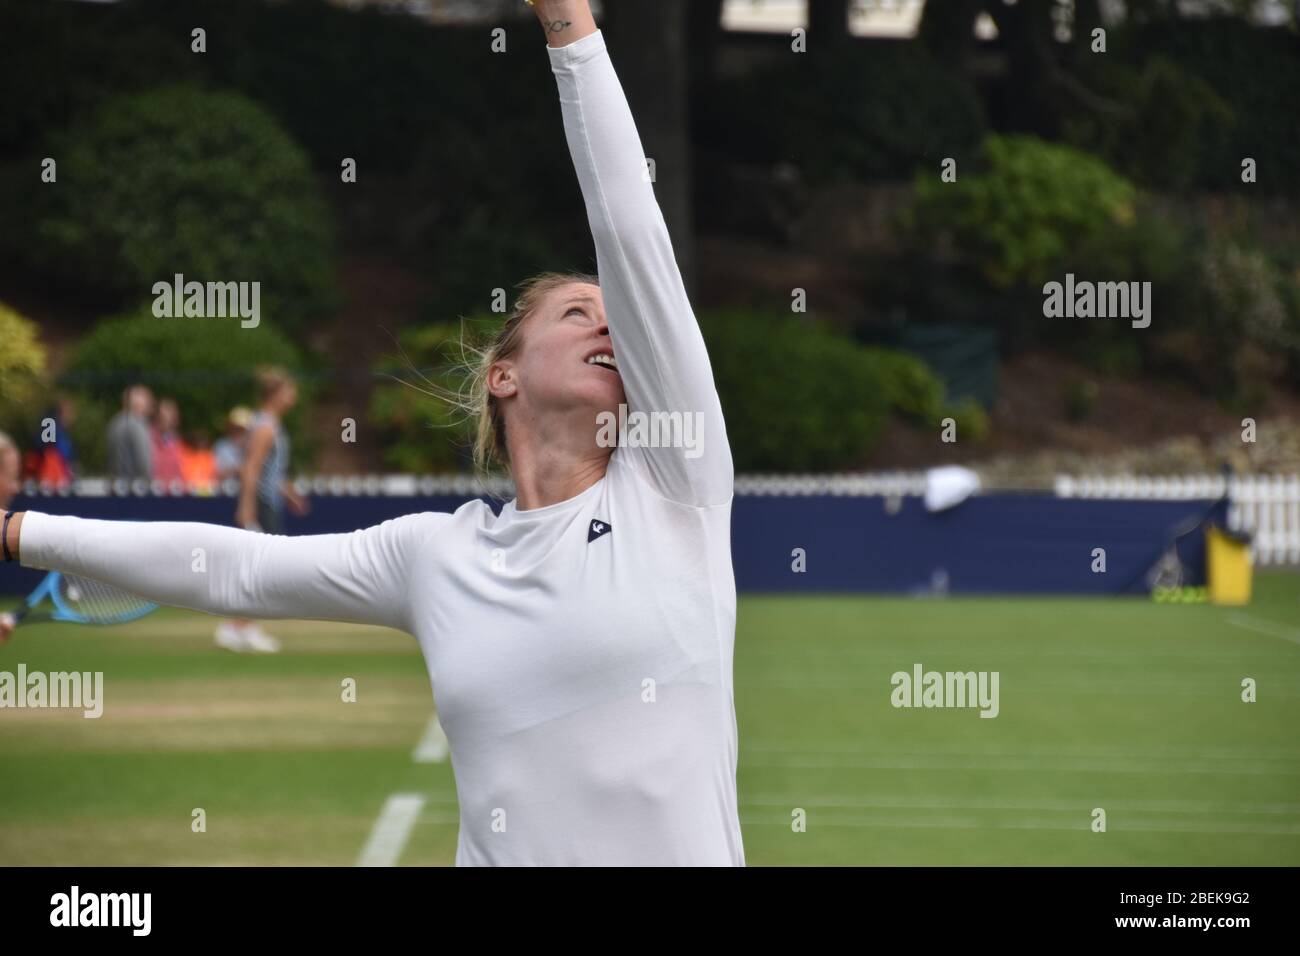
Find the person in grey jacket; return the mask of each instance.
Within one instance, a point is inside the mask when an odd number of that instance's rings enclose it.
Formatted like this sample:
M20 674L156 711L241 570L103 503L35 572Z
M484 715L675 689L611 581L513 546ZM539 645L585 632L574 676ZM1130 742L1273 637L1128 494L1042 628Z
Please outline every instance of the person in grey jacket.
M151 391L145 386L137 384L129 387L123 392L123 409L111 419L107 430L108 466L111 477L123 479L152 479L152 444L149 427L154 401Z

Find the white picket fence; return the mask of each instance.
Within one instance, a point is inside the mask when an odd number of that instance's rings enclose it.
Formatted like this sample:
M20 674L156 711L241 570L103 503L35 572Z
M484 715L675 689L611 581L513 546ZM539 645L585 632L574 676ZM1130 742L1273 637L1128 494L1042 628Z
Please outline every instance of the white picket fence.
M1056 495L1064 497L1172 500L1217 499L1226 493L1229 498L1228 525L1230 530L1252 535L1252 556L1256 565L1300 564L1300 475L1224 476L1206 475L1163 477L1082 477L1060 476L1055 481Z

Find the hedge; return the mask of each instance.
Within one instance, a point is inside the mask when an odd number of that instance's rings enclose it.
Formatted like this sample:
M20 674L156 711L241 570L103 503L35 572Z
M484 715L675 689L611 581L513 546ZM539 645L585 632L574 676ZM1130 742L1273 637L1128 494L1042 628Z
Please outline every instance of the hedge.
M45 153L57 161L57 182L35 187L34 228L25 255L35 268L87 290L114 296L125 305L152 298L151 286L181 273L190 281L260 281L264 321L290 328L301 326L334 305L332 226L306 157L264 109L241 95L172 87L111 98L85 121L50 137Z

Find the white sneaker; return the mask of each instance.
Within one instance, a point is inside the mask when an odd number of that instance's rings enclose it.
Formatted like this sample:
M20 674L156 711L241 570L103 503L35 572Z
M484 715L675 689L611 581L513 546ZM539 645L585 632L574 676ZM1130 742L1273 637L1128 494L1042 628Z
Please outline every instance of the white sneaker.
M276 653L280 651L281 645L278 639L266 633L255 623L245 628L243 636L247 647L253 651L263 653Z
M251 649L244 635L244 629L238 627L229 621L222 621L217 627L215 635L215 641L218 647L237 652L243 652Z

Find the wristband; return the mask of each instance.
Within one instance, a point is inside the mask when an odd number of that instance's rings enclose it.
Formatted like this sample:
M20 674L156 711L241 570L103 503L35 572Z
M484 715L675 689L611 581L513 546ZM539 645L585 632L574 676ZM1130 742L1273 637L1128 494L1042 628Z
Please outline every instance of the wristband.
M14 558L10 550L8 542L8 529L10 521L14 514L14 511L7 511L4 516L2 525L0 525L0 548L3 552L3 560L7 563L12 562Z

